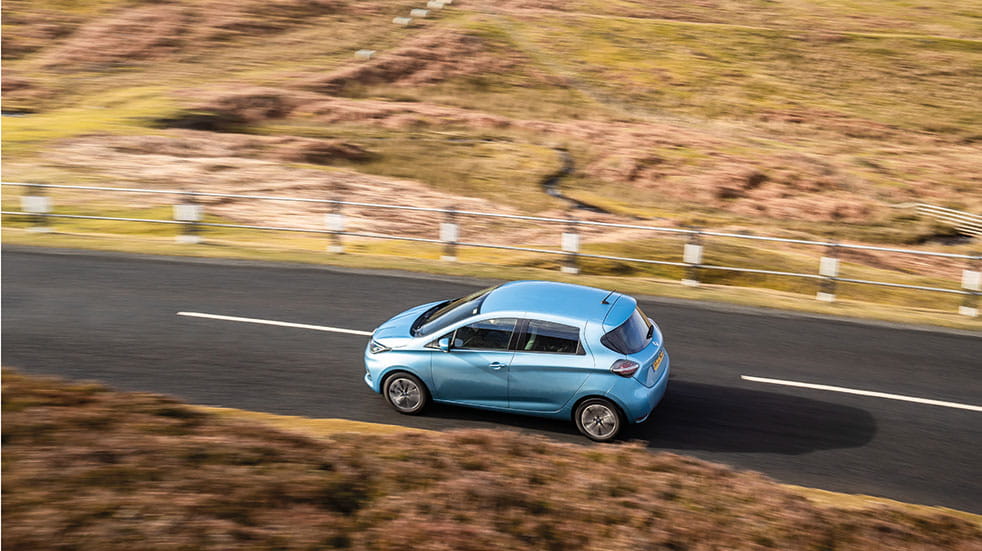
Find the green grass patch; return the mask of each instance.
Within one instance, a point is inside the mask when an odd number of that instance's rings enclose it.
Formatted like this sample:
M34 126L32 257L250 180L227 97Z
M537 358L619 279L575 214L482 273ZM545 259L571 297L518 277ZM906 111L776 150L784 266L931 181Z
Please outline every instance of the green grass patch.
M542 192L541 181L559 169L561 163L558 153L549 146L520 133L488 132L449 128L437 130L425 128L425 123L418 129L394 130L352 125L319 125L282 123L263 125L262 132L276 135L285 134L340 140L361 145L371 153L367 160L350 161L341 159L332 162L333 166L353 169L370 174L415 180L450 194L484 198L519 208L527 212L536 212L564 204ZM447 208L455 205L449 204L432 206ZM390 197L386 202L395 202Z
M99 15L110 9L124 7L133 3L129 0L14 0L8 3L8 8L14 11L23 10L25 4L29 4L32 9L66 13L78 15L90 16Z
M949 131L976 132L982 123L977 107L963 91L982 80L978 65L982 42L958 39L890 37L842 34L833 40L816 40L779 30L709 27L626 18L602 18L568 15L531 17L510 20L511 28L530 44L591 85L653 112L670 112L710 119L747 119L768 110L793 109L801 106L847 114L862 119L922 130L937 129L938 121L948 121Z
M177 106L168 96L169 89L158 86L142 86L105 92L88 98L79 105L18 117L9 117L4 119L2 142L5 156L17 156L34 153L54 141L90 133L119 134L147 134L149 122L177 111Z
M979 25L979 8L973 0L954 0L940 4L930 4L884 0L808 0L792 2L745 1L691 2L684 0L668 0L655 3L639 0L574 0L565 3L564 10L597 16L621 16L712 24L727 26L762 27L807 31L888 33L910 35L934 35L965 38L982 38L982 30Z

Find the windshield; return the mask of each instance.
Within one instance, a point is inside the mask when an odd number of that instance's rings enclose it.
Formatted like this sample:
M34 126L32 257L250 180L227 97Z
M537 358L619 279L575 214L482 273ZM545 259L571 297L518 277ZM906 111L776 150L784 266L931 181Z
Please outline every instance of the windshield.
M414 336L431 334L445 327L479 313L481 305L488 294L499 286L494 286L454 300L440 304L426 312L414 323L412 332Z
M639 352L647 346L653 333L653 327L647 316L638 307L628 320L601 338L602 344L614 351L627 355Z

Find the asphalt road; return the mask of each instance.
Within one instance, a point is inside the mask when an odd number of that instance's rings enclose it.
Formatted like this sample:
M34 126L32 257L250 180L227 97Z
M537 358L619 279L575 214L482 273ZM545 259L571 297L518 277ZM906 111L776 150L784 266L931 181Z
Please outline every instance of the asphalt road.
M479 282L301 266L149 258L121 255L5 248L2 257L2 363L26 372L103 381L119 388L171 394L194 403L325 418L333 417L427 428L492 427L545 434L555 439L589 444L567 423L442 406L419 418L398 415L363 384L361 356L367 337L300 329L176 316L182 310L370 331L392 314L423 302L462 295L483 285ZM675 372L665 400L648 422L630 429L626 438L643 440L654 450L669 450L763 472L780 481L838 491L864 493L982 513L982 412L875 397L758 383L740 378L744 375L827 385L982 406L982 336L710 307L652 299L641 305L663 328Z

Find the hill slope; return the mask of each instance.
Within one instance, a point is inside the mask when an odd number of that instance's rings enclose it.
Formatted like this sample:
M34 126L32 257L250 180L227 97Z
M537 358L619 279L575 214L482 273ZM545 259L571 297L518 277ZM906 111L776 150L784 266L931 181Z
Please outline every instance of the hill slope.
M398 434L387 436L343 433L319 439L242 420L225 419L161 396L114 392L102 387L3 373L3 545L5 549L231 549L419 549L424 550L571 549L804 549L975 550L982 540L978 524L935 511L915 511L883 505L847 510L818 506L755 473L735 472L722 466L670 454L652 454L641 447L557 444L541 437L491 431Z
M459 1L403 28L390 22L417 3L332 0L177 0L161 4L111 0L12 2L4 7L4 110L31 114L5 121L5 178L55 182L118 182L136 185L241 190L273 185L278 191L316 194L342 193L358 199L404 181L409 202L419 185L444 194L449 205L466 197L489 201L488 208L557 214L572 205L545 193L539 184L563 164L554 148L569 152L575 171L560 183L565 194L625 219L658 217L674 223L775 231L776 226L812 235L911 243L930 238L936 228L888 205L918 199L976 211L982 209L979 163L982 118L971 91L982 87L982 33L971 1L914 6L881 0L781 3L746 1L681 2L512 0L505 2ZM218 162L198 146L201 139L228 146ZM358 49L376 50L371 60L355 59ZM339 184L347 176L368 183L362 187ZM254 137L249 147L238 147L244 134ZM146 146L148 134L165 150Z

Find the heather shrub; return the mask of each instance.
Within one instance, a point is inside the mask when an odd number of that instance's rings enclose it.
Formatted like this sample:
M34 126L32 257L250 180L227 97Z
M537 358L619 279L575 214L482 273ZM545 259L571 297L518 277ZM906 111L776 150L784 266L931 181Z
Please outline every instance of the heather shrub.
M214 416L162 396L128 393L5 372L3 379L3 549L333 549L458 551L603 549L609 551L647 549L793 549L979 550L982 540L979 524L952 516L884 506L850 511L818 506L762 476L668 453L651 453L639 444L603 445L560 444L543 437L503 431L473 430L380 436L347 433L320 439Z

